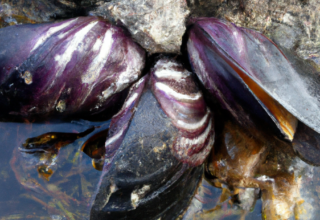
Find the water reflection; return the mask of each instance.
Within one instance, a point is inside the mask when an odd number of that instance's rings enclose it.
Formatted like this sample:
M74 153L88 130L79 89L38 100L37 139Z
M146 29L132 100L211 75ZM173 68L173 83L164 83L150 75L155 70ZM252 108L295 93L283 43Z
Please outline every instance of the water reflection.
M81 134L95 134L100 132L108 127L109 123L96 123L83 122L79 123L46 123L42 124L4 123L0 123L0 139L2 144L0 158L0 219L37 219L41 218L46 219L88 219L91 198L98 182L100 172L93 168L92 163L92 159L81 151L82 144L90 137ZM58 134L56 141L49 148L48 145L39 146L32 148L32 152L20 150L27 148L25 143L32 143L31 137L43 137L39 139L44 143L51 143L46 141L43 135L49 133L52 134ZM91 128L95 126L94 132ZM63 135L63 133L68 133L68 135ZM89 128L92 133L88 132Z
M249 211L244 206L251 202L249 201L241 201L244 203L237 203L232 202L232 196L226 191L230 191L226 188L220 188L214 187L207 179L203 179L201 184L186 213L183 219L186 220L195 220L193 219L202 220L213 219L226 220L245 219L250 220L261 219L261 209L262 205L261 200L258 200L252 207ZM255 189L242 189L242 192L238 194L249 194L252 192L254 193ZM229 194L228 196L225 195Z
M0 123L1 152L0 157L0 219L88 219L92 197L98 183L103 165L100 160L104 154L104 143L107 136L109 122L49 123L42 124L30 123ZM291 144L268 136L252 135L231 121L227 121L218 135L214 150L208 160L207 173L184 215L183 220L222 219L316 219L320 214L320 168L309 164L300 159L295 153Z

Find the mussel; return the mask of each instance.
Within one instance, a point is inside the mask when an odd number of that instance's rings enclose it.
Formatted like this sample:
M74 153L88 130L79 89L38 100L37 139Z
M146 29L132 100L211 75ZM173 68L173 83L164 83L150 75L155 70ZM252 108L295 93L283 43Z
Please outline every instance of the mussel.
M191 67L197 75L187 70L176 58L160 55L148 74L142 76L145 60L145 51L131 39L125 30L96 17L81 17L61 22L31 25L12 26L0 30L0 40L4 43L0 45L0 101L2 105L0 112L4 116L17 115L28 120L51 116L86 116L108 111L118 104L122 108L112 117L109 128L88 138L81 150L98 162L92 164L102 171L90 208L90 219L174 219L184 212L194 195L206 168L206 173L217 179L211 182L217 186L225 185L224 189L228 196L222 195L223 201L241 188L260 188L264 204L264 212L271 216L278 212L274 207L268 207L266 201L274 202L273 197L276 193L290 195L287 200L283 198L278 204L292 208L300 201L291 197L292 193L281 188L279 182L288 181L287 187L298 188L289 163L277 163L286 168L285 173L280 175L277 169L269 169L263 164L270 155L276 157L283 153L295 158L294 150L306 161L319 165L318 158L320 139L320 105L318 88L311 87L292 66L287 58L272 41L258 32L238 27L231 23L213 18L199 18L194 20L187 34L187 48ZM65 142L52 141L53 133L45 134L29 140L24 146L24 152L48 151L52 146L68 144L91 133L91 129L79 134L58 134L67 137ZM48 181L52 174L41 166L38 171L45 174ZM197 76L205 89L203 93L197 83ZM243 205L248 212L254 202ZM216 125L216 118L223 122L222 128ZM240 197L254 192L242 190ZM221 128L217 137L215 127ZM215 106L220 113L214 115ZM275 154L277 147L283 149ZM313 150L306 153L306 147ZM203 165L208 157L207 167Z
M320 120L319 116L320 108L320 104L319 100L315 94L319 94L318 88L313 88L304 81L302 76L298 74L284 55L272 41L258 32L248 29L235 26L234 24L213 18L200 18L195 20L193 25L189 32L188 47L189 58L193 68L209 93L217 99L225 109L226 109L243 125L247 127L260 127L265 125L276 134L290 141L293 140L297 125L297 120L302 122L319 133L320 131Z
M214 140L214 134L212 114L205 103L201 92L193 80L193 74L187 71L176 61L163 58L157 61L150 74L144 77L132 86L128 96L120 112L113 117L109 130L109 136L106 142L105 162L98 189L91 211L91 219L125 219L129 217L133 219L174 219L184 211L192 197L203 172L202 164L209 152Z
M142 48L133 41L124 29L113 25L100 18L94 17L79 17L61 22L12 26L0 29L0 98L2 115L17 115L27 119L51 116L55 114L61 116L80 114L93 115L105 110L112 109L115 105L119 105L119 100L124 90L139 78L145 61L145 53Z

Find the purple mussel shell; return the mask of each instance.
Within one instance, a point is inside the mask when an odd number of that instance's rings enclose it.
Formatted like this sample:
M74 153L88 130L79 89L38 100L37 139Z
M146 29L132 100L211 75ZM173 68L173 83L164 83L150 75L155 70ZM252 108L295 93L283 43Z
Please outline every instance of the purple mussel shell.
M163 58L158 60L151 72L150 76L148 75L142 78L136 83L131 88L122 109L113 117L110 125L109 138L106 142L106 167L111 163L114 155L121 144L139 103L140 96L147 91L152 93L161 109L165 113L168 120L176 130L173 135L173 141L170 147L173 154L182 162L195 166L202 164L209 153L214 141L214 126L212 113L206 105L202 93L194 81L193 74L184 69L182 65L173 60Z
M194 165L202 164L209 152L213 144L214 139L213 118L211 113L204 100L202 93L199 88L195 83L193 74L184 69L181 64L164 59L158 61L151 72L151 78L150 82L153 93L158 101L163 110L170 119L172 123L179 131L173 145L173 151L175 156L182 161Z
M121 92L138 79L145 62L145 52L140 46L136 44L122 28L115 26L98 17L80 17L61 22L30 25L11 26L0 30L0 99L5 113L27 117L53 114L66 115L81 113L92 115L105 110L112 106Z
M143 77L131 87L122 109L112 118L106 143L105 162L91 210L91 219L128 219L158 219L176 219L187 207L201 178L203 170L202 164L209 153L214 141L213 119L212 114L205 104L202 94L193 80L193 74L185 70L177 61L166 58L161 58L156 63L150 74Z
M320 132L320 100L318 97L320 87L316 89L311 87L304 81L303 77L296 72L284 55L272 41L263 35L255 31L235 26L234 24L214 18L200 18L195 20L189 32L188 51L190 61L194 70L206 88L222 105L226 109L243 125L248 126L267 125L278 134L289 140L293 139L297 124L296 118L315 130L316 132Z

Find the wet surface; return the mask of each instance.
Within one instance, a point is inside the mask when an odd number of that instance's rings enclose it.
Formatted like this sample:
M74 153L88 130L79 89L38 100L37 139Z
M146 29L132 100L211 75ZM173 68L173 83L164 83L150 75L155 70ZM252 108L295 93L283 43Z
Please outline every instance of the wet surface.
M312 137L311 132L295 136L300 138L293 147L288 143L269 137L255 139L240 129L236 125L228 123L225 130L221 129L226 135L218 137L209 161L213 166L206 164L207 172L207 178L203 178L201 183L182 219L186 220L213 219L229 220L244 219L317 219L320 214L320 168L312 165L318 163L318 137ZM96 169L101 169L102 165L97 161L104 152L100 152L98 145L105 142L100 133L104 136L108 123L103 122L95 123L82 121L78 122L47 122L39 124L25 123L6 123L0 122L0 220L17 219L88 219L92 202L101 173ZM62 18L64 11L49 10L49 14L42 18L32 17L27 13L25 17L17 16L15 11L8 13L0 4L0 27L21 23L31 23L48 21L52 19L53 14L60 14ZM280 45L290 48L297 45L293 39L298 39L297 35L306 34L308 23L305 30L294 30L288 26L283 30L277 31L284 39L271 35ZM315 48L306 53L308 45L300 44L296 51L310 59L317 60L319 56L314 54L318 46L310 45ZM37 137L39 141L51 146L30 147L33 151L23 150L30 139ZM95 126L94 130L83 137L77 135L76 139L69 136L65 139L57 133L80 134ZM57 135L57 139L49 142L43 134ZM315 77L310 80L310 84L316 85L315 81L318 77L318 72L314 72ZM305 144L310 138L315 144ZM282 32L293 35L288 39ZM27 73L23 79L30 81ZM215 8L218 1L211 1ZM83 149L84 145L93 147ZM269 18L262 20L269 23ZM91 137L94 142L87 142ZM290 16L290 9L286 15ZM265 23L261 28L265 29Z
M68 123L48 123L39 124L7 123L0 123L0 137L1 143L0 166L0 219L88 219L91 198L96 186L101 172L93 168L91 158L81 151L81 146L90 135L83 138L76 139L75 141L60 148L58 152L51 153L51 151L32 153L27 153L19 150L25 142L27 138L36 137L45 133L52 132L78 133L84 131L93 126L103 124L92 132L92 135L108 127L108 123L90 123L86 122Z
M109 122L92 123L84 121L70 123L56 122L48 122L40 124L24 123L0 123L1 152L0 157L0 219L88 219L93 195L99 180L101 173L92 166L92 158L82 151L83 145L88 139L92 139L108 128ZM320 214L320 168L306 163L295 154L290 144L274 140L265 145L263 138L257 143L247 140L250 136L231 122L227 122L225 130L225 146L215 149L215 156L210 158L209 163L215 162L215 175L207 175L202 181L189 207L184 214L183 219L222 219L226 220L245 219L299 219L313 219ZM41 137L45 134L54 134L65 142L61 133L81 135L90 128L95 129L85 137L80 137L65 145L60 145L58 138L54 143L61 147L56 151L47 150L30 153L22 150L24 144L28 138ZM263 151L257 166L252 165L258 150L264 147ZM240 175L234 174L237 168ZM247 139L244 145L241 139Z
M301 219L316 219L320 212L320 207L319 192L320 184L319 180L320 168L307 163L295 153L292 144L260 134L259 139L251 135L253 131L249 132L239 126L235 123L227 120L224 124L214 146L214 151L209 158L207 166L207 179L204 179L187 211L184 219ZM258 131L255 131L257 136Z
M257 191L253 188L242 188L238 191L230 192L226 185L221 185L222 188L214 187L207 179L203 179L201 184L187 211L183 219L186 220L205 220L209 219L230 220L247 219L245 220L262 219L286 219L279 216L272 216L264 214L264 201L259 191L256 198L257 200L253 203L249 196L254 197L254 195ZM310 166L298 159L292 161L297 162L295 169L298 170L302 168L304 169L304 173L300 183L299 184L299 195L302 199L298 205L300 208L298 215L294 210L290 210L278 203L278 209L282 209L283 212L287 212L290 217L286 218L291 220L296 219L317 219L317 217L320 213L319 209L320 199L320 190L319 192L320 184L319 180L320 168ZM285 189L291 191L295 187L293 186ZM278 196L274 198L274 200L279 199L279 200L284 199ZM283 183L283 190L286 186Z
M249 212L244 211L240 204L233 205L227 200L223 202L219 202L222 195L225 190L218 188L214 187L209 181L204 178L199 188L197 193L193 199L190 206L186 212L182 220L188 220L199 219L203 220L208 219L231 220L241 219L241 217L248 220L261 219L262 203L259 199Z

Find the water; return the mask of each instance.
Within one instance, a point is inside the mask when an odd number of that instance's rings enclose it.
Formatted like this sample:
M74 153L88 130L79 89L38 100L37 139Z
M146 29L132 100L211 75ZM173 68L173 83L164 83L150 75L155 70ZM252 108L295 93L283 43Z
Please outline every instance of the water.
M100 171L95 170L92 165L92 159L81 151L81 146L88 137L81 138L72 143L61 148L57 155L48 153L44 153L30 154L22 152L19 149L27 138L35 137L48 132L65 132L70 133L81 132L96 124L54 123L33 124L15 123L0 123L0 137L1 143L0 166L0 219L84 219L88 219L88 214L90 210L90 202L93 195L100 176ZM49 167L53 174L49 177L37 170L42 166ZM98 128L93 133L97 132L104 128Z
M92 197L94 196L101 172L93 168L91 158L81 151L81 147L86 140L94 134L104 130L109 126L109 122L92 123L85 121L68 123L64 122L56 123L49 122L43 123L0 123L1 152L0 157L0 220L17 219L41 219L66 220L88 219L90 210ZM258 198L246 212L243 208L244 204L230 203L232 196L221 202L220 198L223 193L222 189L214 187L204 178L200 187L185 214L184 219L212 219L229 220L244 219L248 220L255 219L262 219L263 207L263 201ZM288 185L284 181L282 187L291 187L293 191L286 189L286 195L295 195L299 198L295 204L301 206L300 219L315 219L320 213L320 168L307 164L297 157L293 157L289 168L283 172L295 173L297 180L294 184ZM80 133L92 127L96 126L95 130L90 134L62 147L58 152L54 151L30 154L19 150L28 138L35 137L50 132ZM251 205L249 199L244 201ZM295 219L293 215L288 219Z

